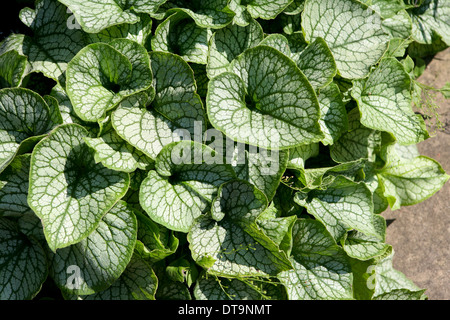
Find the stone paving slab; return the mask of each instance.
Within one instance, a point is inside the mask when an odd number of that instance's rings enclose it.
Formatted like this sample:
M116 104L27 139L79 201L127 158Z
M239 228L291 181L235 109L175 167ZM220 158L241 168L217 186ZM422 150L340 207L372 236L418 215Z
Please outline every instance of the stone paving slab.
M387 229L387 235L386 242L392 245L395 251L393 263L394 267L402 272L412 280L420 287L427 289L426 293L430 300L450 300L450 181L441 190L432 197L422 203L409 207L404 207L393 212L388 210L382 214L390 223ZM450 174L450 100L442 100L437 103L441 106L438 112L445 129L441 131L437 131L436 136L423 142L418 145L420 153L437 160L448 174ZM423 83L441 88L446 82L450 82L450 48L435 56L424 73L418 80Z

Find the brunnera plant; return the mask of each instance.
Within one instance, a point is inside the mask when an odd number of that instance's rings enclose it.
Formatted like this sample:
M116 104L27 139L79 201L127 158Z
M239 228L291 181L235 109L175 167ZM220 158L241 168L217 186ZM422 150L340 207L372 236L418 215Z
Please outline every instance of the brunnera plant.
M389 207L394 210L424 201L437 192L449 178L437 161L419 154L416 144L431 137L423 118L412 108L422 106L421 91L425 86L416 81L423 69L424 58L450 46L450 0L403 1L399 0L210 0L206 1L162 0L109 1L71 0L39 0L20 11L19 19L31 30L26 34L10 34L0 43L0 290L0 299L60 298L83 299L426 299L425 291L392 267L393 248L385 242L386 222L381 213Z

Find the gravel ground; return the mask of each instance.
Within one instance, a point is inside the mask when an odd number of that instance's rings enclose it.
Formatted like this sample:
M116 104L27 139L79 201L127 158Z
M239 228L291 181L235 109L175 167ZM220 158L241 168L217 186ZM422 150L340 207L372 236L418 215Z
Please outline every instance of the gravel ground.
M450 300L450 181L441 190L432 197L422 203L409 207L404 207L395 211L388 210L382 215L391 223L387 229L387 243L391 244L395 251L393 263L394 267L401 271L420 287L427 289L426 293L430 300ZM442 130L437 131L435 136L419 144L418 147L421 154L437 160L448 174L450 174L450 100L441 99L438 103L440 107L439 111L441 123L445 126ZM417 81L440 89L446 82L450 82L450 48L437 54L427 67L426 71ZM434 131L431 125L430 131Z

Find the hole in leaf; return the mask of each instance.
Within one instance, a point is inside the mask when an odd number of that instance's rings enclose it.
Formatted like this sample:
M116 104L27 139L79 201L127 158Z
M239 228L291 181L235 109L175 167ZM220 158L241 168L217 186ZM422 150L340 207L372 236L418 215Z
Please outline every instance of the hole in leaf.
M124 1L123 5L121 7L122 10L125 11L129 10L133 8L133 3L129 3L131 2L127 0L128 1Z
M2 31L3 31L0 35L0 42L7 38L11 34L23 34L33 38L34 34L33 29L24 24L19 18L19 14L21 10L25 7L35 9L34 1L30 0L18 0L16 1L9 1L7 9L7 14L5 9L5 14L11 19L2 19ZM35 27L35 23L33 20L32 26Z
M155 111L155 109L152 102L147 102L145 105L145 109L148 111ZM161 118L165 118L157 113L155 113L156 117Z
M386 226L388 227L397 219L386 219Z
M22 84L23 87L27 88L36 92L42 96L50 94L53 87L57 84L55 80L52 79L47 77L41 73L39 72L33 72L28 75L23 79Z
M282 19L287 20L286 18L281 18L281 17L277 19L275 23L274 24L274 20L266 20L259 18L256 20L261 26L264 32L268 34L276 33L280 33L282 34L284 32L283 27L283 23L278 22ZM241 4L242 6L242 1ZM294 30L297 31L299 30Z
M182 1L183 3L183 7L189 9L193 11L201 10L204 5L201 1L195 0L193 1Z
M329 167L333 167L339 164L333 160L330 155L330 150L329 146L326 146L321 143L319 145L319 154L315 157L310 158L305 161L305 168L310 169Z
M120 91L121 87L119 84L111 82L104 84L104 87L110 91L115 92L113 93L118 93Z
M182 55L180 51L181 51L180 47L177 42L173 41L172 41L169 43L170 47L170 52L177 55Z
M61 290L57 286L54 281L51 277L48 277L46 281L43 283L42 288L35 298L37 301L44 300L52 300L61 301L65 300L62 294L61 295Z
M245 97L245 101L247 108L249 108L251 110L255 110L262 111L258 100L255 95L253 97L248 94L246 94Z
M179 181L179 179L177 178L179 178L177 174L175 174L171 175L168 179L168 182L173 185L177 184Z

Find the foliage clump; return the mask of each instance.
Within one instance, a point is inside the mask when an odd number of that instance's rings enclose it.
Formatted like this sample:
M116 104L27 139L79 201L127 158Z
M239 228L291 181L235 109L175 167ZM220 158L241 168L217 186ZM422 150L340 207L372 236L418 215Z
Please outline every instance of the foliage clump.
M0 43L0 293L0 299L62 298L80 299L426 299L424 291L392 267L393 249L385 240L386 222L380 213L423 202L437 192L449 178L437 161L419 154L416 144L431 137L423 118L412 107L435 112L437 106L431 90L448 95L448 87L432 89L417 81L430 56L450 46L450 1L354 0L216 0L202 1L148 0L124 1L38 0L20 11L20 20L31 31L27 34L11 33Z

